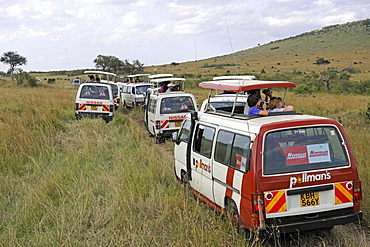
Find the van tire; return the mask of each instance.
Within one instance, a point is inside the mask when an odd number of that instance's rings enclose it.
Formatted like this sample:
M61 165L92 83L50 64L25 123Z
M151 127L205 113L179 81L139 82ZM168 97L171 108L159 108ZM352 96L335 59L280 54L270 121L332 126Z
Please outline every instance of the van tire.
M158 136L155 136L155 144L161 144L162 142L162 138Z
M184 187L186 193L189 197L193 197L193 195L190 183L186 172L184 171L181 172L181 177L182 183Z
M239 214L235 203L233 200L229 199L226 206L226 213L229 220L236 229L239 235L240 234L245 234L246 232L243 226L241 218Z

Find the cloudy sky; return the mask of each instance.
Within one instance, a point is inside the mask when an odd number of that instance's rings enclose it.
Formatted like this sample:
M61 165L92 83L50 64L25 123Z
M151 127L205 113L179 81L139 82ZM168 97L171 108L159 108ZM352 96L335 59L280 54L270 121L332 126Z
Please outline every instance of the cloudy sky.
M122 60L138 60L146 65L164 64L197 60L212 57L246 49L275 40L293 36L334 24L340 24L370 18L370 0L217 0L48 0L0 0L0 53L15 51L28 59L27 65L21 67L27 71L43 71L94 68L93 60L99 55L113 55ZM0 63L0 71L7 71L8 66Z

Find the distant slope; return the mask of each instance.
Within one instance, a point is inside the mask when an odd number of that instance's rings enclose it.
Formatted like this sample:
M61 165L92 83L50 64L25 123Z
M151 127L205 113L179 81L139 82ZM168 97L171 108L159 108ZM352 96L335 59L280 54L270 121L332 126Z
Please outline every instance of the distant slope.
M297 71L309 73L311 71L319 71L321 67L313 64L317 58L323 57L331 62L327 67L342 69L348 67L355 68L360 72L353 77L357 79L370 79L370 19L343 24L327 26L321 29L305 33L292 37L276 41L250 49L241 51L235 53L235 59L238 66L238 70L239 74L261 73L262 69L268 74ZM201 76L210 75L236 74L236 70L233 55L229 54L208 59L191 62L181 63L177 65L173 63L169 65L163 65L157 68L157 73L168 72L179 74L191 74Z

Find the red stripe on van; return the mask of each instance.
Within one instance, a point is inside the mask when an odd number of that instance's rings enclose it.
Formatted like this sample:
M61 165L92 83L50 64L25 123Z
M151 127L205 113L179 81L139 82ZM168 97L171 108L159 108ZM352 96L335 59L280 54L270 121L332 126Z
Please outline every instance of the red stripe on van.
M352 202L353 200L353 186L351 182L343 182L341 183L336 183L335 186L335 203L338 204Z
M110 109L109 105L103 105L102 108L103 111L109 111Z
M235 169L229 167L227 171L226 184L232 187L233 187L233 183L234 177ZM226 194L225 194L226 196L231 198L232 196L232 192L234 191L230 190L232 189L226 188Z
M81 103L79 107L79 110L86 110L86 104Z
M166 121L161 121L161 127L160 125L161 130L163 128L169 128L169 120L164 120Z

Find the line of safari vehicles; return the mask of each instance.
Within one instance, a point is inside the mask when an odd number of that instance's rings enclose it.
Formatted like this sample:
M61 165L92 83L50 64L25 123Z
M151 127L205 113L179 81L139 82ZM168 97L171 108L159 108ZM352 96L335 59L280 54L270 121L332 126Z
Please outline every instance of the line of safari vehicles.
M268 88L290 88L295 86L293 82L270 81L259 81L250 76L236 76L232 77L218 77L211 81L199 83L199 88L211 89L209 95L198 111L194 96L182 91L160 93L158 87L149 87L143 101L145 105L144 122L150 134L155 137L158 144L170 135L174 143L174 169L176 178L192 193L209 205L213 209L229 216L239 232L261 233L270 232L280 234L317 229L331 229L336 225L359 222L362 218L360 203L362 199L362 189L353 153L343 127L335 120L322 117L301 114L291 111L269 113L268 116L246 115L249 107L246 103L248 96L241 94L249 90ZM162 83L166 81L181 81L185 79L155 75L150 78L152 83ZM226 91L235 93L211 96L214 90Z

